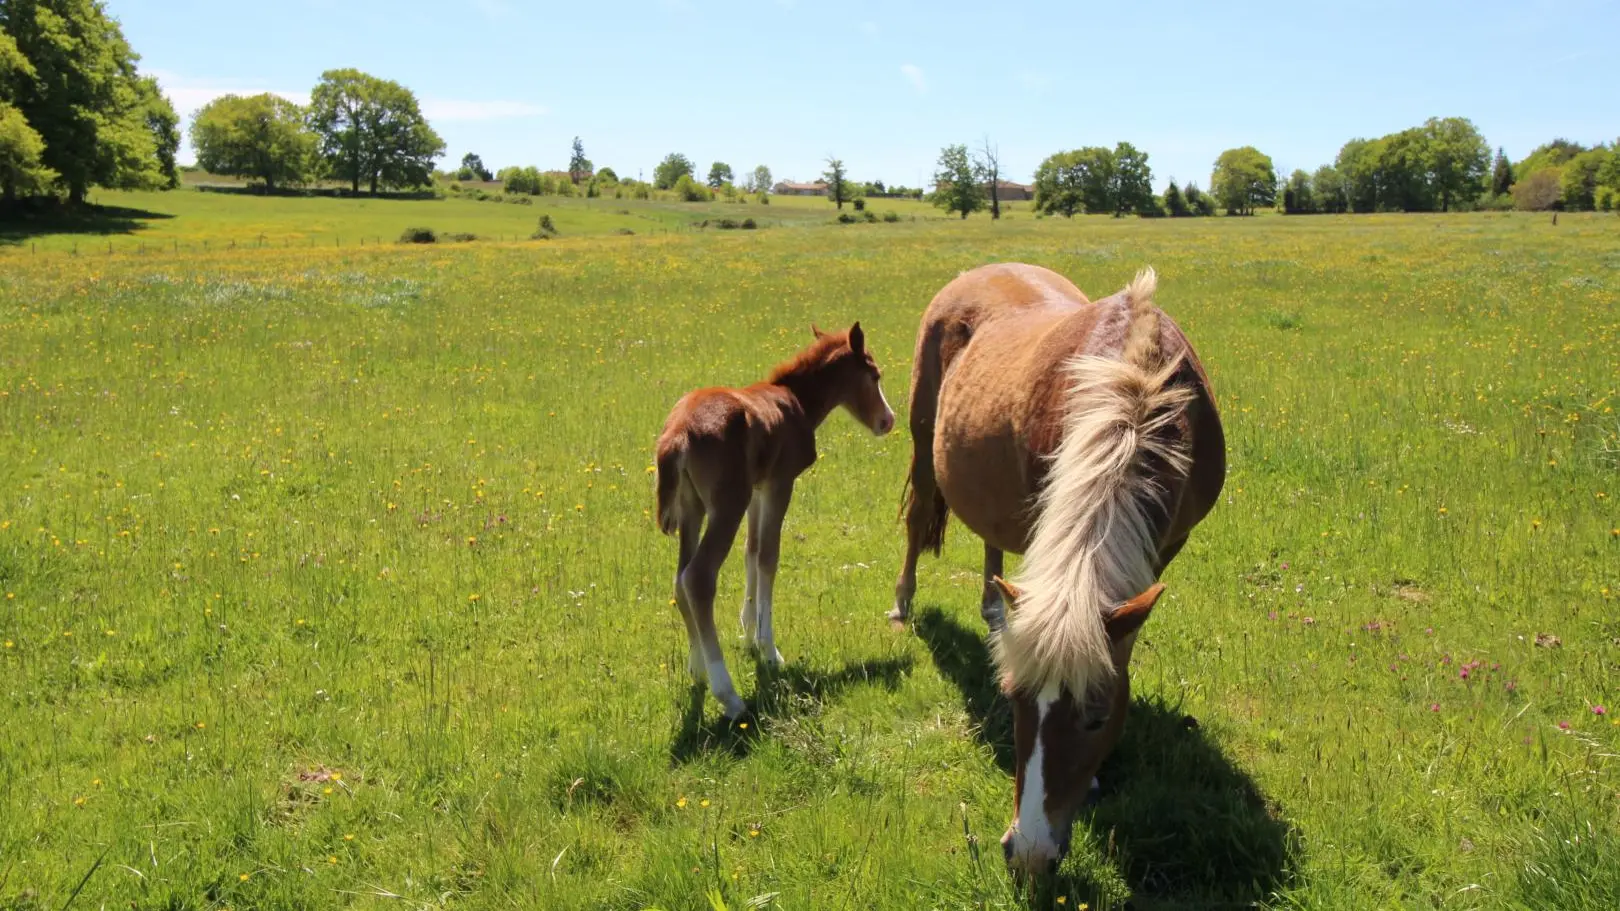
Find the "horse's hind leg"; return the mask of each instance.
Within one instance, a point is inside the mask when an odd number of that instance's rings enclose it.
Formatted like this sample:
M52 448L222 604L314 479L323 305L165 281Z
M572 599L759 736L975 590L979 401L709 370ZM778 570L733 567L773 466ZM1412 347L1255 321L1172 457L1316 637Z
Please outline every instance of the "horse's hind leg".
M902 623L909 617L916 588L916 564L923 550L940 551L948 515L948 506L939 490L934 470L934 436L943 366L940 331L936 326L929 326L919 340L912 376L909 419L913 450L904 508L907 536L907 550L895 590L895 606L888 616L892 623Z
M695 682L701 684L707 680L706 663L702 650L698 627L695 622L692 608L681 580L686 570L696 554L702 531L703 517L701 502L692 497L690 505L684 502L678 525L679 541L678 567L675 577L675 599L687 632L689 652L688 669Z
M758 624L757 602L760 541L760 517L762 505L762 494L756 492L751 499L747 512L747 523L745 543L745 592L744 601L739 617L742 638L749 642L755 640Z
M743 714L746 707L738 695L726 666L715 628L713 610L718 574L734 542L737 530L746 512L749 492L745 490L740 497L723 494L709 503L707 526L690 562L681 573L680 580L697 638L701 646L711 692L724 707L727 717L734 719Z

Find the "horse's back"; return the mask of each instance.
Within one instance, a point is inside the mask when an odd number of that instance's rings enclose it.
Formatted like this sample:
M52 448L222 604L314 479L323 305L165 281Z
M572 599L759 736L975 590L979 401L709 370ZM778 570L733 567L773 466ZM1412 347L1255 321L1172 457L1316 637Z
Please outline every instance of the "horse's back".
M1047 462L1061 442L1070 388L1064 366L1077 355L1120 358L1129 326L1129 306L1123 292L1093 303L1063 277L1039 267L1011 264L979 268L963 275L936 296L922 327L924 338L931 326L960 326L964 336L953 349L942 350L933 450L935 474L950 509L974 532L999 549L1022 553L1027 544L1035 516L1029 507L1043 484ZM1181 358L1183 366L1171 383L1188 385L1194 400L1176 430L1187 437L1194 457L1193 477L1177 497L1178 508L1167 534L1179 541L1212 507L1224 477L1224 440L1206 375L1183 331L1161 310L1159 347L1167 361Z

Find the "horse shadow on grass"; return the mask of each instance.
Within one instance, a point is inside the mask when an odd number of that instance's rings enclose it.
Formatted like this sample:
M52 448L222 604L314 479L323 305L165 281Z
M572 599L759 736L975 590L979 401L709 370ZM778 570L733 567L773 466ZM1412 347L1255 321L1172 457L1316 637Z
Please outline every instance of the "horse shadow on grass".
M735 722L721 714L705 723L705 710L712 702L706 683L691 685L680 729L670 747L671 762L678 766L708 755L726 754L739 758L749 755L763 736L761 729L812 710L815 703L828 701L846 688L857 685L877 685L894 691L914 665L910 655L893 658L852 661L835 671L812 668L796 662L776 670L756 661L756 694L746 701L747 713Z
M1089 828L1133 893L1126 908L1251 907L1266 900L1290 881L1300 846L1297 832L1282 816L1280 809L1179 707L1157 697L1135 697L1120 742L1100 772L1101 794L1075 824ZM976 736L994 752L998 766L1010 774L1014 765L1011 712L999 689L982 632L962 625L936 608L919 613L914 626L942 675L960 690L965 709L976 724ZM1061 871L1053 884L1065 894L1098 896L1093 907L1109 906L1103 884Z

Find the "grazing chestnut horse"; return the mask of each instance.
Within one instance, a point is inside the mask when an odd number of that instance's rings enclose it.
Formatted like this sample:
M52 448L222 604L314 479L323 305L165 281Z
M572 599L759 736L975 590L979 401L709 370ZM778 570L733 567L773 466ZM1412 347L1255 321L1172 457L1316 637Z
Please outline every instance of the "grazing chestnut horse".
M782 661L773 638L773 588L779 558L781 529L796 479L816 461L815 431L833 409L842 406L879 437L891 431L895 418L880 388L880 373L857 322L847 332L825 333L813 327L814 343L772 371L766 381L743 388L706 388L689 393L675 405L656 444L657 519L662 532L680 536L675 598L687 627L690 672L699 684L706 678L729 718L737 719L745 710L724 663L712 617L717 577L745 514L748 520L745 559L745 597L740 619L745 636L764 662L778 667Z
M1054 271L1028 265L998 263L962 274L938 293L923 316L913 370L910 419L914 445L906 512L908 547L891 619L905 621L915 592L916 561L923 548L939 552L948 515L952 511L985 542L985 588L980 611L991 625L993 653L1014 715L1016 813L1002 843L1009 864L1028 873L1048 869L1066 853L1073 822L1100 765L1119 739L1129 700L1128 667L1136 636L1164 587L1155 580L1216 502L1225 477L1225 441L1208 380L1185 335L1153 302L1155 274L1145 270L1121 293L1094 303ZM1016 586L999 578L1004 551L1026 554Z

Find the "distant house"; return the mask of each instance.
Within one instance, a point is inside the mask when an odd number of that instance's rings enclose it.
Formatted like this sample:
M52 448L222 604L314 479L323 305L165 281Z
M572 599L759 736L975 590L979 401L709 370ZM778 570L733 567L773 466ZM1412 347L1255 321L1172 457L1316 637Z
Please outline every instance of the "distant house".
M997 181L997 200L1002 201L1025 201L1033 199L1035 187L1006 181ZM988 197L989 187L987 183L984 189Z
M824 182L818 181L814 183L798 183L787 181L781 181L773 186L772 192L778 195L823 196L827 195L828 185Z

